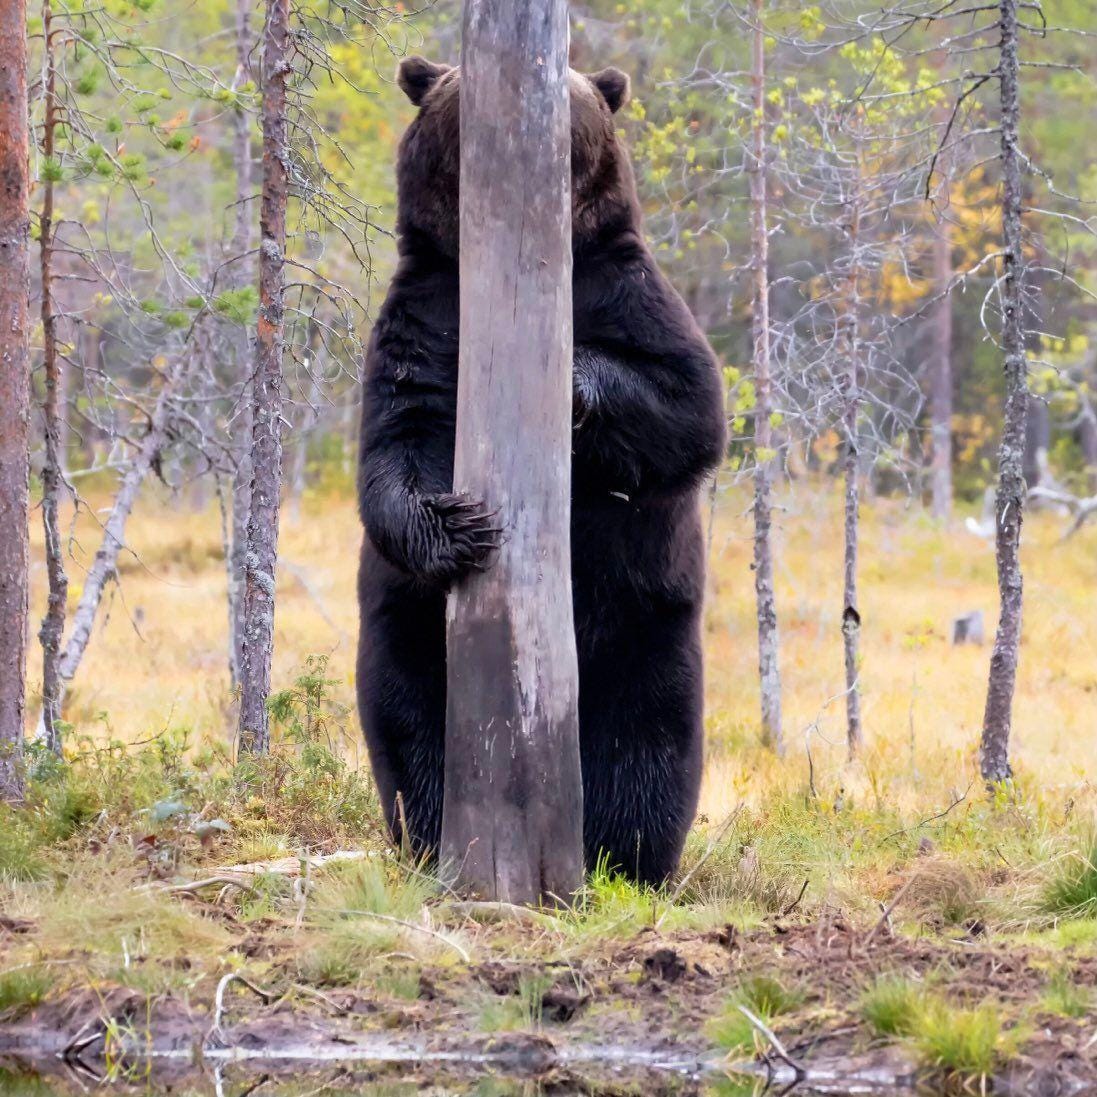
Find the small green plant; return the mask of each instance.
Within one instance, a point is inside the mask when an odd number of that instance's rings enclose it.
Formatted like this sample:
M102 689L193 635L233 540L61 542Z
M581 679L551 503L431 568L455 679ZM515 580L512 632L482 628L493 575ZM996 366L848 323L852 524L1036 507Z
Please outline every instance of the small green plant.
M39 965L26 965L0 972L0 1013L9 1017L20 1015L32 1009L43 1001L53 984L53 980L46 967Z
M1097 918L1097 837L1091 837L1084 847L1067 860L1047 886L1043 899L1044 909L1050 914L1075 918Z
M482 1031L489 1032L518 1031L532 1031L540 1028L543 1020L543 1004L545 992L552 986L552 979L541 972L523 974L519 979L516 993L504 996L493 996L485 1000L479 1012L479 1026Z
M958 1008L936 997L929 998L919 1014L913 1037L913 1044L920 1058L928 1065L966 1079L988 1077L999 1063L1010 1057L1018 1041L1018 1034L1003 1032L999 1010L993 1003L986 1003L974 1008Z
M1050 978L1041 1001L1043 1011L1070 1018L1080 1018L1090 1015L1094 1006L1093 994L1090 989L1079 984L1068 970L1057 970Z
M709 1036L720 1046L729 1052L743 1052L754 1048L758 1035L756 1027L743 1011L742 1006L767 1025L779 1016L793 1012L803 1003L804 993L798 988L789 988L773 977L765 975L754 975L743 980L720 1014L708 1026Z
M860 1013L878 1035L907 1037L915 1032L926 1003L926 992L924 987L908 979L895 975L879 976L863 994L860 1003Z

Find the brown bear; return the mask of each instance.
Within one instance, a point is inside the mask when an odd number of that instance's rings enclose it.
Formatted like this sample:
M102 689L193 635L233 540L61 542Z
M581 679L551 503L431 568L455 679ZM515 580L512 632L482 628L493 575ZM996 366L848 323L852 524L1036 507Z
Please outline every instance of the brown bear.
M696 808L702 765L702 663L700 633L705 561L698 488L725 453L725 424L721 378L714 355L684 303L660 272L644 240L633 172L612 117L628 99L628 77L612 67L589 76L570 72L573 196L574 420L572 486L573 599L578 659L585 858L657 885L674 870ZM447 588L473 569L487 567L500 541L489 500L469 499L453 492L458 346L459 69L410 57L399 66L398 83L419 110L401 141L397 167L399 264L370 338L364 384L359 476L360 511L365 530L359 577L361 621L357 685L361 720L389 827L422 854L437 851L441 823L446 681L445 604Z

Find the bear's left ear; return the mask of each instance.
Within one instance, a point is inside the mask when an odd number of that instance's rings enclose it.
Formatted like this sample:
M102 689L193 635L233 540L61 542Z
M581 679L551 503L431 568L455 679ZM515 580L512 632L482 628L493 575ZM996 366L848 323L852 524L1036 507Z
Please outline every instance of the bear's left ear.
M614 67L609 67L588 76L591 81L601 94L609 107L611 113L615 113L628 101L630 86L629 77L622 71Z
M436 82L450 70L450 66L431 62L420 56L410 56L403 59L399 64L397 72L397 80L400 87L414 105L419 106Z

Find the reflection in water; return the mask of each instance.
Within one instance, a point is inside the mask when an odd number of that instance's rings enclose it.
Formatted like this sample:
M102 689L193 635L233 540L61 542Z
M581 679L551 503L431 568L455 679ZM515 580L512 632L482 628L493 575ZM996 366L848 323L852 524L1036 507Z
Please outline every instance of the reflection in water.
M118 1077L104 1079L96 1092L129 1097L223 1097L332 1097L486 1097L618 1097L634 1094L645 1097L760 1097L766 1090L763 1081L726 1078L703 1080L684 1077L618 1076L612 1084L601 1085L558 1078L548 1082L497 1078L457 1081L420 1075L410 1080L373 1080L365 1071L359 1083L345 1071L310 1073L291 1082L275 1080L266 1075L226 1070L221 1074L196 1070L161 1079L142 1071L121 1072ZM91 1079L57 1074L50 1077L0 1070L0 1097L86 1097ZM796 1097L811 1097L808 1090L796 1089Z

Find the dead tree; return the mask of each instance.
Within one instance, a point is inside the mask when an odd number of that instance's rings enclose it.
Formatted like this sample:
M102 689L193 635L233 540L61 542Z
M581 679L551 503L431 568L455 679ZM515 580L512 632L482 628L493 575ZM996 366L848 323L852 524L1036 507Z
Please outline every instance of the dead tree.
M847 749L851 760L863 745L861 710L859 646L861 619L858 603L858 565L860 502L860 451L858 443L858 424L861 411L861 310L863 185L860 133L855 139L856 155L846 207L850 254L842 311L840 344L843 350L845 369L839 380L844 404L842 424L845 436L843 458L844 500L843 610L841 620L844 654L847 720Z
M935 292L939 297L934 306L930 321L933 347L931 364L930 401L931 429L931 512L934 518L944 522L950 517L953 503L951 426L953 406L952 350L953 322L953 304L950 290L953 278L952 235L947 192L949 176L947 167L941 167L944 181L943 209L933 241L933 279Z
M235 418L236 431L243 441L233 448L234 462L231 495L231 527L228 560L229 667L233 689L239 688L243 658L245 573L247 531L251 491L250 441L253 427L250 352L248 329L241 325L232 342L240 375L239 400ZM229 284L237 290L244 285L252 266L247 260L252 244L252 165L251 120L247 111L239 103L232 112L233 132L232 156L235 181L234 225L229 258ZM235 30L237 67L232 87L237 91L252 80L251 53L253 46L249 0L237 0Z
M63 417L59 399L63 387L57 333L58 318L54 290L55 226L54 222L55 174L46 171L41 182L42 202L38 214L41 315L43 346L44 400L42 405L44 448L42 471L42 515L48 586L47 608L38 633L43 655L41 737L45 747L58 756L61 752L60 718L63 687L59 664L66 617L68 585L59 522L59 510L64 481L61 441ZM42 9L43 37L43 112L41 154L47 165L55 162L57 128L61 113L57 94L56 37L64 31L54 26L51 0L45 0Z
M782 728L778 624L774 588L771 489L774 462L772 415L774 411L770 345L765 97L766 84L765 63L764 0L752 0L752 138L749 156L751 227L753 360L756 400L754 415L755 472L754 477L754 572L757 610L759 674L763 741L781 756L784 751Z
M1025 491L1024 462L1028 393L1023 304L1023 279L1022 206L1024 199L1022 155L1019 145L1019 76L1017 0L999 0L1000 39L997 73L1000 95L1000 152L1002 171L1003 266L1000 284L1002 319L1001 342L1004 356L1005 410L998 456L998 483L996 499L995 549L1000 603L999 619L991 660L980 750L980 774L989 783L1007 781L1013 775L1008 755L1013 701L1020 642L1023 593L1020 554L1020 541Z
M497 506L506 541L493 568L462 585L451 595L447 640L448 691L441 855L460 888L494 899L516 902L567 900L582 882L582 796L578 744L577 667L570 578L570 478L572 359L570 144L566 1L465 0L462 49L460 221L461 225L460 336L455 488Z
M0 178L4 181L0 193L0 800L18 800L22 794L22 756L24 729L26 644L28 607L28 534L29 304L28 250L29 244L29 212L26 11L25 0L0 0Z
M239 747L242 752L265 752L269 745L269 720L266 704L269 693L274 634L275 586L282 466L283 374L286 213L289 189L287 87L291 66L290 55L289 0L267 0L262 53L262 164L259 265L259 312L257 322L255 370L252 385L251 493L246 538L243 646L240 685Z

